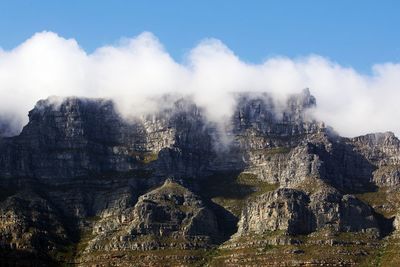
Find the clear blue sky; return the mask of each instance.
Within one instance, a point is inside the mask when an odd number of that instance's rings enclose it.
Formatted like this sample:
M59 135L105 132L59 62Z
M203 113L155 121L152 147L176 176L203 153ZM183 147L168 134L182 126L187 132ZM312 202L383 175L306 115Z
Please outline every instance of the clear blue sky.
M159 38L169 52L179 62L185 54L203 38L212 37L220 39L245 61L258 63L271 56L278 55L293 57L308 55L312 53L325 56L345 66L351 66L362 72L368 72L372 64L389 61L400 62L400 1L392 0L373 1L369 0L315 0L237 1L233 0L171 1L162 0L158 1L86 0L40 0L0 0L0 47L7 49L15 47L36 32L46 30L56 32L65 38L75 38L84 49L89 52L102 45L115 43L122 37L132 37L144 31L151 31Z

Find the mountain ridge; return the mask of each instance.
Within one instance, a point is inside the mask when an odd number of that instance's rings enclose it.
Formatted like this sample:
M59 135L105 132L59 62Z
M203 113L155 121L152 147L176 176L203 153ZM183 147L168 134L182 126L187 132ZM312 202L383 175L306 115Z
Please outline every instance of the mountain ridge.
M310 119L307 112L316 105L316 100L307 89L299 94L289 96L283 106L277 107L271 95L240 95L233 116L221 127L209 121L203 111L191 99L183 98L157 112L126 121L119 114L111 100L67 98L53 106L51 100L41 100L29 114L29 122L17 137L0 137L0 212L1 218L0 231L1 263L31 266L54 265L105 266L109 263L119 266L127 266L141 258L139 265L208 265L212 266L273 265L341 264L345 266L365 263L368 259L391 260L385 249L396 244L397 233L400 193L400 141L392 132L379 133L350 138L341 137L322 122Z

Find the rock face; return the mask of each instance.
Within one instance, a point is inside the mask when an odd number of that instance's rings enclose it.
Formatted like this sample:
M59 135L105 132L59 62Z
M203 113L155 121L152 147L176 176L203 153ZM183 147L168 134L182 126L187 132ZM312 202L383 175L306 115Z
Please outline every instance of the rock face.
M307 195L304 192L292 189L287 189L286 188L270 192L260 196L247 206L244 208L239 225L239 234L253 233L260 234L281 230L282 231L286 231L290 234L300 234L309 233L313 231L315 227L314 219L311 212L308 207L309 199Z
M2 248L10 248L20 250L34 251L38 246L42 246L51 251L56 250L58 246L57 242L62 241L68 236L60 220L59 214L51 204L34 193L27 191L23 191L8 198L2 202L0 208L1 218L0 225L2 232L0 243Z
M350 140L357 152L364 156L369 162L377 168L373 175L373 182L380 186L397 186L400 182L400 141L393 133L389 132L383 133L370 134L352 139Z
M360 248L361 252L347 251L349 258L343 265L360 262L362 253L375 250L384 243L398 224L400 193L400 140L392 133L380 133L351 138L342 138L330 128L310 117L309 112L316 104L315 98L306 90L299 94L290 96L284 103L277 103L267 94L238 94L236 108L230 120L220 125L207 121L203 111L188 97L174 100L173 104L156 112L127 121L120 117L112 102L107 100L68 98L58 102L54 99L41 100L29 114L29 122L18 136L0 138L0 263L26 266L71 264L104 266L110 262L117 266L128 266L133 261L143 265L250 265L253 258L260 262L272 262L283 253L297 256L287 257L287 265L309 264L308 254L316 265L325 263L337 253L329 252L323 261L316 255L307 253L307 246L331 246L336 243L345 251L347 243ZM358 240L366 234L369 240L354 244L343 238L352 237ZM264 254L265 244L282 247ZM295 244L297 252L283 252ZM243 249L251 254L238 258ZM212 258L224 249L223 256Z
M315 219L315 229L319 230L328 227L332 228L336 231L345 232L350 232L370 230L375 231L379 231L379 228L377 220L374 215L373 210L366 204L359 200L354 196L348 194L344 195L332 188L321 186L318 190L310 195L310 203L309 207Z
M327 227L332 228L336 231L346 232L350 232L366 230L379 231L377 222L370 207L351 195L342 195L335 190L325 188L321 185L322 190L319 190L309 196L304 191L293 189L284 188L261 195L243 209L238 231L239 234L246 234L250 233L261 234L279 230L291 234L307 234Z
M160 249L166 245L181 248L206 247L220 238L216 218L213 212L208 208L204 204L200 198L181 185L169 179L167 179L163 185L141 196L138 200L133 209L128 209L114 216L105 216L95 224L93 234L96 236L90 242L86 250L89 253L100 249L110 251L115 250ZM157 237L157 240L147 238L152 236Z
M199 235L204 236L217 237L218 231L215 215L209 209L205 207L200 198L182 186L167 179L164 185L140 197L133 211L133 223L129 232L134 236L151 234L155 235L166 236L172 235L195 236Z

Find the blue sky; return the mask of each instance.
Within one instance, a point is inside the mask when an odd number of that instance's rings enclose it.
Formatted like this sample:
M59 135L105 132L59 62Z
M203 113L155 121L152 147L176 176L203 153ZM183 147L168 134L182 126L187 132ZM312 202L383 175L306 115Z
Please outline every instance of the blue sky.
M400 61L400 1L372 1L368 0L334 1L312 1L308 0L298 1L236 1L232 0L208 1L128 1L76 0L60 1L6 0L0 2L0 46L4 49L11 49L37 32L46 30L53 31L66 38L75 38L84 49L89 52L102 45L115 43L122 37L133 37L144 31L153 32L164 45L169 53L178 61L201 40L208 37L219 38L244 61L258 63L272 56L280 55L295 57L317 54L327 57L345 66L351 66L359 71L369 73L371 65L376 63Z

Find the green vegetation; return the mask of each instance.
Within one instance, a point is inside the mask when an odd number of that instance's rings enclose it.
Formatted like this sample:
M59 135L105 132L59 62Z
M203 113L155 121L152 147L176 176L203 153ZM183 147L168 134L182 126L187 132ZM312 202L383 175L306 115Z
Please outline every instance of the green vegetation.
M158 159L158 153L141 151L131 151L129 155L134 158L140 163L144 164L148 164Z
M291 148L289 147L285 147L281 146L283 147L274 147L262 149L257 149L251 150L251 154L259 156L263 158L267 161L271 161L274 157L288 154L291 150Z
M205 266L204 261L208 253L212 250L200 249L192 249L170 248L164 248L166 249L145 251L135 250L118 251L113 252L108 251L107 253L97 252L92 253L79 261L86 266L103 266L104 262L109 262L110 266L116 266L115 259L117 263L121 259L126 264L122 266L200 266Z
M307 176L304 180L298 183L295 188L303 191L309 193L307 194L312 194L325 187L326 185L324 181L317 177Z
M323 230L310 235L290 237L279 231L267 233L263 235L254 235L242 236L235 240L229 241L226 243L234 243L233 247L226 246L218 250L217 254L210 262L209 266L229 266L233 261L238 266L263 266L267 263L276 266L296 266L301 262L306 262L315 264L315 266L354 266L399 266L397 265L369 265L378 257L380 245L374 238L372 234L366 233L343 233L337 234L328 230ZM286 243L281 245L272 245L270 243L280 239Z
M207 198L211 199L215 203L223 207L231 212L238 218L247 200L261 194L278 189L278 184L271 184L261 180L254 174L245 172L239 173L231 173L220 173L208 177L203 180L202 185L203 191Z
M382 267L387 266L400 266L400 238L398 237L389 237L388 239L384 240L384 244L380 250L378 256L375 261L376 264L372 266L376 266Z
M255 154L261 155L267 159L269 162L273 156L279 155L283 155L288 153L292 150L291 149L290 147L274 147L270 148L262 149L257 149L250 151Z
M376 212L382 215L387 218L390 218L394 216L398 210L400 201L400 192L395 192L388 188L382 187L377 190L378 191L356 194L356 197L362 201L373 207Z

